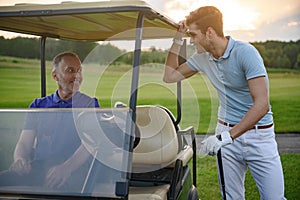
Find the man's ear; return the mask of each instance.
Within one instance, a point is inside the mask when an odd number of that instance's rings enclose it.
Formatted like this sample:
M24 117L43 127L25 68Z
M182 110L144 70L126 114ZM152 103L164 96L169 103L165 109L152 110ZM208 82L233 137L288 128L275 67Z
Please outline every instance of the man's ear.
M53 79L56 81L58 81L57 75L56 71L53 71L52 74Z
M206 35L207 39L211 40L215 35L216 34L215 30L211 27L208 27L206 33Z

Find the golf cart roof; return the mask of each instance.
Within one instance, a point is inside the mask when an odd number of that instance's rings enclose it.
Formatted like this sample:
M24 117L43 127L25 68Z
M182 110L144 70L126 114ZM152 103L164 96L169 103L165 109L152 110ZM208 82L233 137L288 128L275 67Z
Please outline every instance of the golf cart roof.
M113 0L111 1L104 1L84 3L76 2L64 2L60 4L17 4L14 6L4 6L0 7L0 29L2 30L15 32L39 36L64 39L91 41L118 40L122 40L135 39L136 35L136 24L140 13L143 12L145 17L143 27L148 29L143 34L143 39L151 39L172 37L177 26L176 23L169 18L156 11L149 5L143 1L137 0Z

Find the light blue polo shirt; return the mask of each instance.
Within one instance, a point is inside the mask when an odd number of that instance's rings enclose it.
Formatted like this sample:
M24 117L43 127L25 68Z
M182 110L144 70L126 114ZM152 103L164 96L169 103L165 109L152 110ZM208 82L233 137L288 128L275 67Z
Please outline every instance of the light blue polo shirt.
M188 66L193 70L205 73L208 77L212 84L217 89L219 100L218 118L232 124L238 123L254 103L250 93L247 80L257 77L264 76L268 86L269 85L267 73L264 65L263 60L257 50L253 46L247 43L236 41L229 36L229 43L223 56L218 59L214 58L209 52L201 53L196 53L189 58L187 62ZM273 118L270 105L269 111L256 125L264 125L273 123Z

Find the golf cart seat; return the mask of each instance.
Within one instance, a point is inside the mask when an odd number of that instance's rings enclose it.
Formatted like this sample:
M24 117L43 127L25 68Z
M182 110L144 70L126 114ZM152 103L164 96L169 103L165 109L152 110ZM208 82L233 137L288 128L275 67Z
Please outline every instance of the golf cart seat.
M187 145L182 145L182 135L177 131L170 111L165 108L158 106L148 106L137 106L136 111L136 124L140 132L140 143L134 148L132 165L133 167L132 184L129 190L129 200L152 199L172 199L171 196L176 197L176 189L182 180L183 172L183 167L187 165L188 161L192 158L193 152L192 148Z
M133 158L133 166L146 165L156 165L174 167L175 162L178 158L183 161L183 165L186 165L188 161L192 158L193 151L191 147L184 142L182 135L186 134L190 130L180 130L178 126L175 124L175 120L173 115L168 109L161 106L147 105L137 106L136 111L136 123L139 129L140 133L140 140L138 144L134 149Z
M160 107L156 106L138 106L136 110L136 123L139 129L141 134L139 143L134 150L133 159L133 164L142 164L147 165L152 164L162 164L171 162L175 159L179 149L177 134L173 123L166 111Z

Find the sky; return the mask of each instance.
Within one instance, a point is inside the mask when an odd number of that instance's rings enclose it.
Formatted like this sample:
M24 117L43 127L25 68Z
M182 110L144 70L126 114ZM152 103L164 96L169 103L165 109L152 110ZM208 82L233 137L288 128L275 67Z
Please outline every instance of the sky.
M210 5L218 7L223 14L225 35L230 35L236 39L248 42L263 42L268 40L291 41L296 41L300 39L300 0L216 0L144 0L147 2L155 9L163 13L177 22L183 19L188 15L190 11L194 10L201 6ZM13 5L17 3L39 3L44 4L59 3L63 0L0 0L0 6ZM0 34L1 35L7 38L16 37L17 35L1 31ZM100 1L102 0L73 0L79 2L87 2Z

